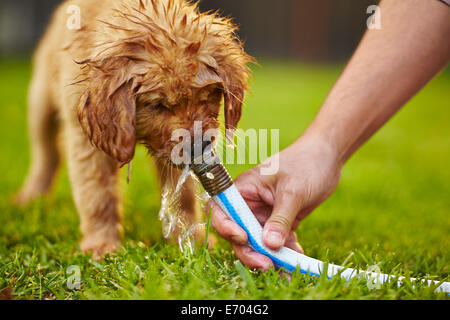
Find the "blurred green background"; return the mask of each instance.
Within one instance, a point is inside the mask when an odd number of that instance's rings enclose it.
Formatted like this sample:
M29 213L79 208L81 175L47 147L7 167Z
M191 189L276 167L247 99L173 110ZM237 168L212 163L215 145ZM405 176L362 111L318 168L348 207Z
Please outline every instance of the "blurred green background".
M143 148L138 148L130 185L126 185L124 172L123 186L125 202L124 223L124 250L99 263L79 254L79 221L72 199L66 169L62 168L51 195L24 208L16 208L10 199L25 177L29 161L26 121L26 96L31 67L28 57L37 37L35 30L27 29L31 35L21 37L12 13L34 16L36 30L40 30L55 1L21 1L1 2L0 39L0 149L0 298L62 299L67 298L232 299L354 299L449 298L444 294L434 294L432 288L405 286L399 289L389 285L371 291L363 281L344 282L338 279L328 281L297 274L290 283L275 272L263 274L249 271L236 263L229 244L221 240L216 248L208 252L199 248L194 256L181 254L177 247L161 240L161 227L157 217L159 209L159 193L151 162ZM436 77L391 121L351 158L343 171L341 183L334 195L301 224L297 234L307 254L319 259L340 264L346 262L365 269L374 265L389 273L448 280L449 273L450 221L450 125L450 74L448 69ZM315 5L298 0L299 13L311 12L310 16L318 15L317 21L300 21L302 25L295 29L297 19L283 20L295 1L280 2L276 21L261 19L280 32L265 37L264 28L258 28L259 19L246 17L270 14L267 0L258 7L255 0L239 6L233 1L202 1L202 6L221 7L223 11L240 17L249 50L259 58L260 67L255 67L251 87L252 93L246 100L241 128L280 129L280 146L285 147L299 137L314 117L364 30L367 16L363 2L341 7L338 11L333 1L320 0ZM66 285L68 277L67 269L71 264L81 267L82 290L69 290ZM234 178L250 166L231 165L230 170ZM326 29L316 27L326 22ZM281 26L274 26L281 21L287 22ZM308 36L309 30L318 37Z

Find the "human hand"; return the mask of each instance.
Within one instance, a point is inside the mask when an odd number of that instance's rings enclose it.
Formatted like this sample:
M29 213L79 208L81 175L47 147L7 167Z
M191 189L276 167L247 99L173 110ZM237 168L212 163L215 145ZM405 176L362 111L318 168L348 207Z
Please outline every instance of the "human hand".
M318 139L302 138L276 156L269 159L260 165L244 173L235 180L235 184L255 216L264 227L263 240L268 248L277 250L284 246L288 247L298 252L304 253L298 241L295 230L303 219L333 193L339 181L341 168L334 151L331 147ZM268 270L273 264L270 258L256 252L247 243L247 234L221 210L219 206L211 202L213 208L212 213L211 224L220 236L230 241L237 256L243 263L252 268L263 270ZM270 166L272 161L279 161L279 169L277 173L269 176L261 175L261 168Z

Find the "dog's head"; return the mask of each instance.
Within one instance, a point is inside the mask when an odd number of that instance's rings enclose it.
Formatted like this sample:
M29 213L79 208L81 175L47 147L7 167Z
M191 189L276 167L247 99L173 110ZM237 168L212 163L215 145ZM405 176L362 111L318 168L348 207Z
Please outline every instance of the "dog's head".
M239 40L235 34L236 28L229 20L221 18L214 14L199 14L197 6L181 0L155 1L126 0L110 20L101 22L102 28L98 33L102 44L97 47L94 57L82 62L87 86L80 100L78 114L81 125L93 144L124 165L133 159L136 142L145 144L154 156L169 161L172 148L179 142L171 141L172 133L179 128L193 132L194 121L201 121L203 130L219 127L218 117L224 99L226 129L234 129L240 119L242 103L247 86L249 75L248 63L254 60L245 53Z

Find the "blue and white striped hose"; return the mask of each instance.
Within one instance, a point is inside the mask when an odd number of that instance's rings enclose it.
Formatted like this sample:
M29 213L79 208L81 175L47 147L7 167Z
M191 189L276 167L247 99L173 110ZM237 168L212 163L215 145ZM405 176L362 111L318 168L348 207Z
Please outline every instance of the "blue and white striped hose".
M265 246L263 239L263 228L253 214L243 198L237 189L233 184L224 191L212 197L228 215L233 220L247 233L249 243L254 250L272 259L272 260L277 267L282 267L287 271L292 272L297 269L302 273L318 276L324 273L326 264L320 260L314 259L284 247L278 251L272 250ZM380 273L364 271L328 264L327 269L327 276L330 278L337 275L347 280L357 277L361 277L379 284L383 284L392 280L397 282L400 286L405 278ZM410 277L409 282L426 282L428 286L437 286L436 291L450 293L450 283L427 280L418 280Z

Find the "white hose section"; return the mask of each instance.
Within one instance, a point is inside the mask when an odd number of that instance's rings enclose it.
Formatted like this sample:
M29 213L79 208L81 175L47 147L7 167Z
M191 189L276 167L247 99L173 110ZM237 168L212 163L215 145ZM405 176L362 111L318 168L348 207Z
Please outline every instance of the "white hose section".
M277 267L284 267L286 271L292 272L298 268L300 272L318 276L322 275L327 265L326 275L330 278L337 275L347 280L357 277L366 279L376 284L382 284L391 280L396 280L399 287L405 278L379 273L358 270L325 263L319 260L311 258L285 247L277 251L271 250L264 244L262 235L264 230L258 221L235 186L233 185L225 191L213 198L228 215L232 219L242 228L246 231L250 244L254 250L272 259L274 263ZM418 280L414 278L410 278L411 282L417 281L426 282L428 286L434 285L437 286L436 291L450 293L450 282L444 282L439 285L440 282L429 280Z

